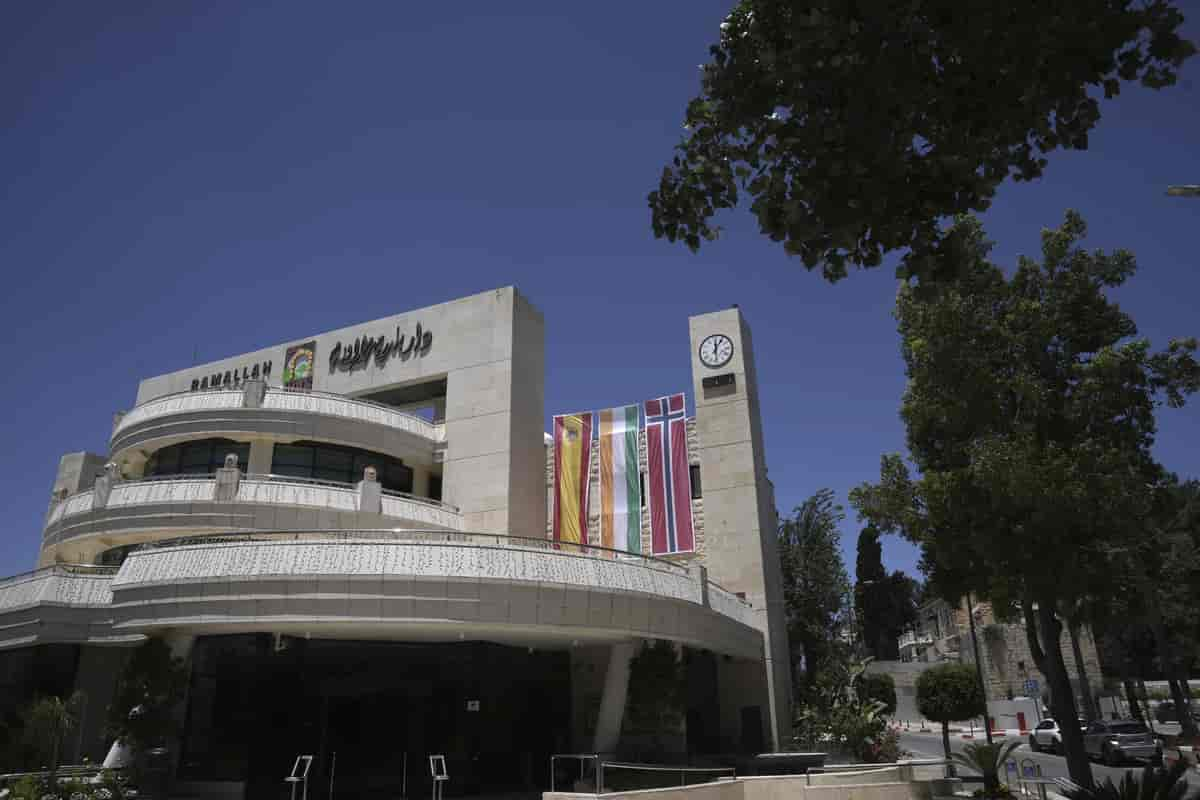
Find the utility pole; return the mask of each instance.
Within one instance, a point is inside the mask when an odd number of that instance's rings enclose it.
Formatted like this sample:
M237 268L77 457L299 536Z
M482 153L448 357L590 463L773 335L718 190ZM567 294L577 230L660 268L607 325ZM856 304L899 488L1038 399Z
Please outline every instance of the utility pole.
M977 639L973 605L970 592L967 592L967 606L976 670L981 690L983 694L985 707L984 724L986 741L989 746L993 743L992 739L991 722L987 707L987 691Z

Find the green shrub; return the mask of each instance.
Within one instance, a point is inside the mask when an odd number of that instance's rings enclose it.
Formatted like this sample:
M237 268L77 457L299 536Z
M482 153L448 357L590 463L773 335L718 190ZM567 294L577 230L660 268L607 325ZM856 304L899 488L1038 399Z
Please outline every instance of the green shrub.
M855 689L865 701L875 701L883 704L882 714L889 716L895 713L897 705L895 682L891 675L864 673L856 682Z

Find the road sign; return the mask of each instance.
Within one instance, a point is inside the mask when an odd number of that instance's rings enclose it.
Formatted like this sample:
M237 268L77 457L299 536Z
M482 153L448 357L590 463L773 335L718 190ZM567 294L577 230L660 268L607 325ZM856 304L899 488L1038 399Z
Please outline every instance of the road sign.
M1027 679L1024 684L1025 693L1029 696L1034 697L1038 696L1040 687L1037 679Z

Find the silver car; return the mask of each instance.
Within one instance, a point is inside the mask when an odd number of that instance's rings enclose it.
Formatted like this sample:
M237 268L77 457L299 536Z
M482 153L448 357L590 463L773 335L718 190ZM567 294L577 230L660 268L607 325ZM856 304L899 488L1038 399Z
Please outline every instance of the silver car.
M1112 721L1097 721L1090 723L1084 734L1084 746L1089 757L1099 758L1106 764L1115 765L1134 759L1156 760L1161 758L1161 749L1144 724L1134 720L1114 720Z

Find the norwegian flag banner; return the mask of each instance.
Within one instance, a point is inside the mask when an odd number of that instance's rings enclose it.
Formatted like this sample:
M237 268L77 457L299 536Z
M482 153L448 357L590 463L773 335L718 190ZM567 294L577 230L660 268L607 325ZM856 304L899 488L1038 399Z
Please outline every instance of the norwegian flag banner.
M694 534L691 501L690 475L687 442L685 396L681 393L644 402L647 467L646 490L650 519L652 555L694 552Z

